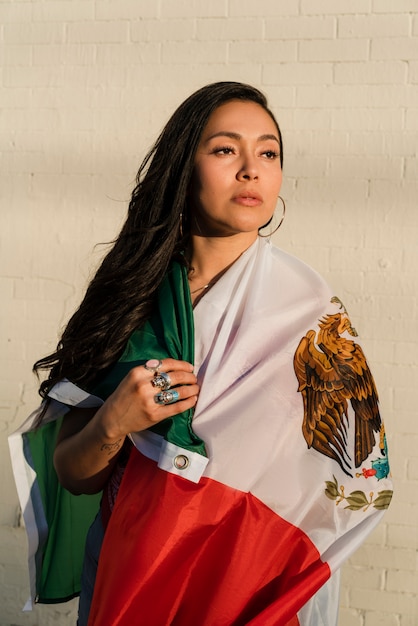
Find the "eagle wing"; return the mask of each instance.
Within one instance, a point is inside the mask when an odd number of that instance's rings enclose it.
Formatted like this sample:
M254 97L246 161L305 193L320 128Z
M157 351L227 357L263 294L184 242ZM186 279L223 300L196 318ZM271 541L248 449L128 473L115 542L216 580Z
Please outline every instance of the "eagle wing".
M316 348L315 343L316 331L310 330L300 342L294 357L294 368L299 384L298 390L303 396L304 414L302 430L309 449L313 447L317 451L335 460L346 474L350 475L350 457L347 451L347 399L344 392L344 386L331 362L325 354Z
M347 409L349 400L355 413L355 466L358 467L365 460L372 450L375 442L374 432L378 432L381 425L376 388L364 355L359 345L342 337L338 352L330 358L315 346L316 332L310 329L300 342L294 356L294 368L299 384L298 390L303 395L304 413L302 431L308 446L335 460L346 474L351 475L351 458L347 450Z
M336 357L336 365L341 374L345 388L355 414L355 466L359 467L372 451L376 441L375 433L380 431L382 424L378 403L378 396L374 380L361 347L353 341L343 340L344 348Z

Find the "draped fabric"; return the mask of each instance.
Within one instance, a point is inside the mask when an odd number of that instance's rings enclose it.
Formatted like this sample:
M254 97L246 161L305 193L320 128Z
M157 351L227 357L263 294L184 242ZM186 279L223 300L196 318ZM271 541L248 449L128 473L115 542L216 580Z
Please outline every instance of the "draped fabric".
M66 397L60 398L60 389L61 385L57 385L56 396L51 399L42 428L36 428L40 412L44 409L43 404L31 414L18 430L8 437L13 471L28 540L28 561L30 596L23 610L32 610L34 602L51 603L63 602L80 594L80 582L86 534L98 510L100 502L100 494L92 496L75 496L60 486L53 464L53 453L62 418L71 406L92 407L101 405L103 401L88 394L69 383L64 385ZM65 399L65 404L60 400Z
M302 263L259 238L234 264L192 310L185 275L179 266L160 292L159 314L145 331L150 341L146 350L144 330L133 335L120 362L93 393L104 400L130 368L151 358L171 357L193 359L201 390L194 414L180 415L151 432L132 433L133 448L102 546L89 626L173 625L226 626L259 626L332 625L337 623L338 597L338 569L380 520L391 494L386 445L373 381L343 306L318 275ZM60 401L66 404L65 395L70 383L61 384Z
M54 386L50 393L46 413L44 403L32 413L20 428L8 438L14 475L28 537L29 549L28 558L31 596L26 605L26 609L32 608L33 602L54 603L69 600L80 593L80 582L86 534L99 508L101 494L90 496L74 496L60 486L53 464L53 454L57 437L63 417L71 407L99 407L131 368L146 361L150 354L161 359L169 356L193 362L193 317L185 314L190 298L184 268L175 262L159 288L157 312L142 328L134 332L121 358L109 375L93 390L86 392L66 380ZM193 432L191 426L192 412L188 411L175 421L170 419L155 427L155 431L166 436L167 442L173 439L183 444L206 464L206 459L197 453L204 453L204 444ZM36 427L41 412L45 412L41 428ZM141 346L140 354L133 353L137 344Z

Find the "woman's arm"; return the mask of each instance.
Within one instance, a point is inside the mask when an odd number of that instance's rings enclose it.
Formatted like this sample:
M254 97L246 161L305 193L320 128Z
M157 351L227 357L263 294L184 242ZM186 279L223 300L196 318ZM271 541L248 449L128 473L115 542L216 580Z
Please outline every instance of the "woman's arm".
M54 455L54 464L59 480L64 487L74 494L89 494L96 493L103 489L112 471L125 439L129 433L144 430L157 423L193 407L197 400L198 388L192 365L188 363L171 359L165 359L160 370L169 373L173 385L180 394L180 398L176 403L169 405L159 405L153 400L158 390L151 385L152 373L141 366L132 369L106 401L99 409L72 409L66 414L58 437Z

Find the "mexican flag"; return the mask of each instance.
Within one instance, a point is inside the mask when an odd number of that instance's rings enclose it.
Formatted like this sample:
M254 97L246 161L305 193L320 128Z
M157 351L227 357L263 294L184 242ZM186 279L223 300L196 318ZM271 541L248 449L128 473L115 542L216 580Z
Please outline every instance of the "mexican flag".
M153 430L131 434L133 447L106 531L100 558L89 626L173 625L226 626L332 625L337 624L339 568L377 524L390 502L391 492L385 437L373 379L344 306L318 275L302 263L260 239L246 251L192 310L184 267L174 264L159 290L159 310L146 326L133 334L120 361L98 387L86 394L83 402L103 402L129 370L151 358L177 357L194 362L201 388L196 410L166 421ZM66 408L74 386L63 381L54 400Z

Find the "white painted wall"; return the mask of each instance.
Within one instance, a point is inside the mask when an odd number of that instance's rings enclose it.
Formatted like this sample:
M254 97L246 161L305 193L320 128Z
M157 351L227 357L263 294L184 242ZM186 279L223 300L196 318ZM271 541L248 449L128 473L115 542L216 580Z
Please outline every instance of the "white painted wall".
M206 83L224 79L250 82L265 91L282 127L285 144L284 194L288 208L286 221L277 236L276 243L305 259L327 278L346 305L363 341L380 390L381 406L386 420L396 495L384 522L344 568L340 626L416 626L418 622L417 528L418 524L418 422L416 397L418 380L418 205L417 154L418 132L418 0L124 0L0 0L0 151L0 245L1 316L0 437L1 506L0 511L0 625L68 626L76 621L74 604L38 608L29 615L19 611L28 593L24 532L17 524L17 502L5 440L38 402L31 364L54 347L60 330L74 309L103 250L94 244L111 240L119 230L139 161L175 107L191 92Z

